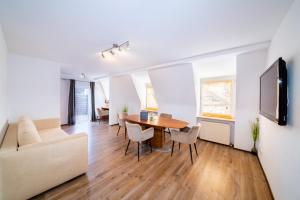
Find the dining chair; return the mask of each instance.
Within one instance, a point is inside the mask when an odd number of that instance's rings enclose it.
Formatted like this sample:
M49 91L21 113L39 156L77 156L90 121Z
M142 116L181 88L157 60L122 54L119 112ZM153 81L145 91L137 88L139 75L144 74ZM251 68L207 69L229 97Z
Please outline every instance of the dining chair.
M164 113L160 113L160 117L171 119L172 118L172 114ZM166 132L170 134L171 134L171 132L169 128L165 128L167 129L164 129L164 140L165 138L165 134Z
M126 148L125 155L126 156L127 151L131 141L137 142L138 146L137 150L138 154L138 160L139 162L139 157L140 143L141 143L148 140L151 150L152 153L152 147L151 140L149 139L153 138L154 134L154 128L152 127L145 130L142 130L142 129L140 125L127 122L126 123L125 121L128 134L128 136L129 140Z
M102 118L105 117L107 117L109 115L109 111L107 110L103 110L99 108L97 108L97 111L99 123L100 123Z
M118 114L118 127L119 125L118 129L117 134L118 135L121 128L122 126L125 130L125 141L126 139L127 131L125 122L124 118L129 115L126 113L120 113L122 114Z
M200 126L200 124L196 126L193 126L188 132L184 132L175 130L171 130L171 140L173 141L172 144L171 156L173 155L174 143L177 142L184 144L189 144L189 146L191 162L193 165L192 149L191 145L193 144L195 149L196 155L198 156L197 148L196 144L197 138L200 133L201 124Z
M100 125L101 117L102 117L101 114L101 109L99 108L96 109L97 111L99 123Z

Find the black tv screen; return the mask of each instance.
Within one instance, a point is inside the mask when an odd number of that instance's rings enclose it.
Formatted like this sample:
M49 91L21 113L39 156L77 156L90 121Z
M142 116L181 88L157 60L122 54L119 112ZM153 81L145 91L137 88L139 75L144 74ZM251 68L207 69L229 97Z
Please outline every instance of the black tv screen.
M281 58L279 58L261 75L260 80L260 114L273 121L281 125L287 125L287 74L286 65L285 61Z

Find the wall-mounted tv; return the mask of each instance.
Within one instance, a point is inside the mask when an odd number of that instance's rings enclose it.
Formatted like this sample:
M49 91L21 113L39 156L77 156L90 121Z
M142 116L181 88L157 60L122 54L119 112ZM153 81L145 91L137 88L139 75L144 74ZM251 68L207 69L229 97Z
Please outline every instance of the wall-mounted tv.
M275 122L279 125L287 125L287 74L286 63L281 57L273 63L260 77L260 114L271 120Z

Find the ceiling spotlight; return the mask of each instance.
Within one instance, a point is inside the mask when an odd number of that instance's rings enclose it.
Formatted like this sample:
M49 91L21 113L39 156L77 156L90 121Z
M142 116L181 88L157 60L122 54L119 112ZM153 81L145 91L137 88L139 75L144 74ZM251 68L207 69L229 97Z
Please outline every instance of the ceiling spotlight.
M129 41L127 41L119 45L114 43L111 48L101 51L101 54L104 59L105 57L104 53L105 54L107 52L108 52L112 55L115 55L115 52L113 50L117 49L117 50L121 52L121 51L125 50L129 50L130 49L129 46Z
M84 79L86 76L86 74L85 73L81 73L80 76L80 78Z
M129 41L127 41L126 44L126 49L129 50L130 49L129 45Z

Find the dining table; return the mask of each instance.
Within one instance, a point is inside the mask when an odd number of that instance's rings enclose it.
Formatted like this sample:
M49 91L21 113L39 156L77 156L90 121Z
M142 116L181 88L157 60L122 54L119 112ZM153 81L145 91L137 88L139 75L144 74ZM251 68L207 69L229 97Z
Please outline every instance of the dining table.
M128 122L137 124L141 125L144 129L152 127L154 128L154 136L151 140L152 146L157 149L163 149L164 146L166 141L165 142L164 132L166 128L176 129L180 129L186 127L188 124L188 122L172 118L161 117L159 116L150 117L146 120L141 119L139 114L132 114L125 117L124 120Z

